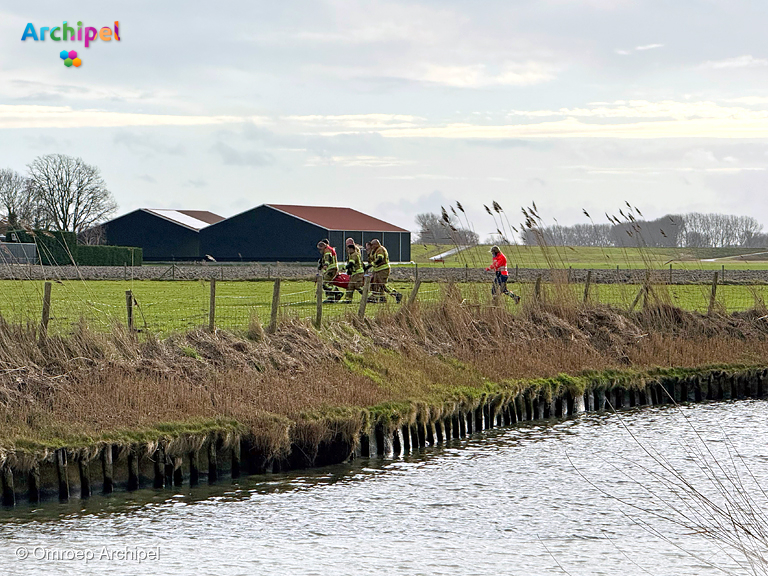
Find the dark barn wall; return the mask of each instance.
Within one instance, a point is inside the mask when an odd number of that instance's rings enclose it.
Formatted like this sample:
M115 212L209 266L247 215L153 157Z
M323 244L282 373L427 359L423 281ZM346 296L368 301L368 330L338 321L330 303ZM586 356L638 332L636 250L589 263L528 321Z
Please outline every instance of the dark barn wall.
M411 262L411 232L401 232L401 257L400 261L405 262Z
M203 229L200 232L201 253L213 256L216 260L231 261L263 261L306 262L316 261L319 257L316 245L318 241L329 236L329 231L317 226L266 206L260 206Z
M198 259L200 256L198 232L189 229L144 211L135 211L104 224L107 244L118 246L133 246L143 248L143 260L183 260Z

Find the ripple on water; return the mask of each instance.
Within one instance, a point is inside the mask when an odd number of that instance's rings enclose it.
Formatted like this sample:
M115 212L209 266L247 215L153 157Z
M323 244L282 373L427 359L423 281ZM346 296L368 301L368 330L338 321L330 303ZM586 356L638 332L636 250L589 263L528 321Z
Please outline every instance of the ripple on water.
M638 513L610 496L648 507L657 506L649 496L647 449L660 454L676 469L697 482L703 473L698 464L702 455L721 461L739 453L760 484L768 481L768 457L761 442L768 432L767 403L762 401L690 405L679 411L659 408L583 416L578 419L492 431L469 440L392 461L366 461L296 474L244 478L236 484L188 489L171 496L150 490L34 509L19 507L12 519L6 511L0 518L0 560L4 574L102 574L110 568L123 575L148 573L229 575L238 574L457 574L494 573L530 575L561 573L560 565L571 574L715 574L715 569L681 552L674 544L710 559L712 546L646 514L640 517L674 541L672 545L653 536L626 516ZM160 561L149 564L130 563L18 560L13 554L20 545L28 548L93 550L160 546ZM706 450L698 455L687 451L698 433Z

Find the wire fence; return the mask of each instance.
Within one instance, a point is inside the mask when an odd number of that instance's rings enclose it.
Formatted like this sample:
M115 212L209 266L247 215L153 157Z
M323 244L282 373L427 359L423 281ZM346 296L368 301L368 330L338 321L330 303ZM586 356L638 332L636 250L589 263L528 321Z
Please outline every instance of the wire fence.
M342 289L333 294L306 280L246 281L185 280L166 281L134 280L53 281L17 280L0 281L0 317L9 322L41 326L44 322L47 333L67 334L79 323L86 323L91 330L110 331L119 323L135 331L161 335L201 328L218 328L232 330L248 330L254 327L269 328L290 320L310 321L316 324L360 315L367 316L397 311L411 301L423 306L437 305L450 296L473 306L505 306L512 314L533 302L547 302L565 305L602 304L630 311L650 305L667 305L702 313L729 313L750 310L765 311L768 298L768 285L719 285L714 277L712 285L612 284L545 282L540 278L535 282L510 284L509 289L521 297L522 304L518 305L512 298L493 298L490 283L397 281L388 284L389 292L378 293L370 286L363 305L363 287L348 294Z

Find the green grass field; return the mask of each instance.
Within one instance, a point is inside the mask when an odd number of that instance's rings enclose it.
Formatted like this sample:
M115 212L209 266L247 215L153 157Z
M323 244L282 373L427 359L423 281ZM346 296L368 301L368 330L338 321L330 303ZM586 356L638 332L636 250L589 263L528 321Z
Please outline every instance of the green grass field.
M131 290L138 304L134 308L135 325L139 330L163 336L208 325L210 283L200 281L65 281L53 283L50 328L51 333L68 333L81 318L94 330L108 331L118 322L126 324L126 290ZM273 282L217 282L216 299L216 326L227 329L245 330L254 315L265 325L269 322L273 288ZM11 322L39 323L42 303L43 281L0 281L0 316ZM316 312L315 284L307 281L282 281L280 318L312 319ZM723 285L718 287L717 300L722 311L739 311L762 306L768 295L768 286ZM709 302L709 287L704 285L675 285L656 287L663 301L688 310L706 312ZM640 287L636 285L592 284L590 300L627 309L634 300ZM577 304L583 299L584 284L571 284L559 289L548 284L543 287L545 298ZM461 284L462 294L469 303L490 303L490 284ZM361 296L355 294L353 305L329 304L323 306L323 318L330 319L357 312ZM445 285L423 282L419 295L419 301L426 305L440 301ZM509 286L522 296L524 302L533 299L533 284L519 284ZM387 304L369 304L366 314L373 315L385 309L394 310L397 306L392 298ZM394 288L407 295L413 287L406 283L394 283ZM504 301L511 312L517 308L510 300Z
M760 249L718 248L685 249L665 248L632 248L550 247L545 250L539 247L517 246L500 246L513 268L515 264L522 268L614 268L618 265L622 268L668 268L671 263L674 269L695 270L715 270L725 266L726 270L749 269L768 269L768 253ZM452 246L413 244L411 248L413 261L421 266L452 267L462 267L467 264L471 267L486 267L490 262L489 246L483 245L471 248L446 258L444 263L431 262L429 258L450 250Z

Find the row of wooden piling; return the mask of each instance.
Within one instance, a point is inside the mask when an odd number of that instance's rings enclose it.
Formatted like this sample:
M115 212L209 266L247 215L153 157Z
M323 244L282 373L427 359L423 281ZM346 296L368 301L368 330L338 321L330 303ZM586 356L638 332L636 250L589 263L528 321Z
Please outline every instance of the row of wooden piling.
M14 506L19 498L25 494L29 503L37 503L53 493L58 493L58 501L67 502L72 495L71 479L74 475L78 479L74 491L82 500L93 495L94 480L99 480L101 493L110 494L118 488L133 491L150 486L156 489L178 487L186 482L191 486L197 486L204 475L210 484L219 480L220 473L227 472L233 479L241 475L241 444L239 438L225 447L219 437L199 438L196 444L202 447L191 449L185 455L170 451L161 443L154 446L105 444L98 451L96 457L91 457L79 450L56 449L52 456L34 464L29 470L21 472L6 464L0 468L1 502L3 506ZM125 469L118 480L116 468L118 460L125 460ZM225 451L229 465L228 470L222 470L219 460ZM17 483L24 484L25 489L19 492ZM201 461L207 465L207 471L201 470ZM151 467L151 475L140 473ZM76 474L70 470L70 464L76 467Z
M624 385L614 382L597 384L578 394L564 388L558 395L528 390L513 396L489 395L481 399L477 406L460 405L452 413L434 418L423 416L405 424L377 423L362 435L355 453L360 457L394 457L430 446L438 445L482 431L524 422L574 416L584 413L648 406L696 402L768 397L768 369L762 370L747 370L739 372L712 370L702 374L682 376L662 376L639 385L633 383Z
M260 444L252 437L231 437L231 433L209 434L186 438L186 450L179 450L180 442L171 448L168 443L120 445L106 444L93 451L58 449L49 456L23 469L8 459L0 468L0 500L3 506L13 506L24 497L33 504L57 494L60 501L68 501L73 495L88 499L96 489L107 495L119 488L130 491L151 487L155 489L198 485L204 477L208 483L216 483L223 474L237 479L242 473L251 474L296 469L342 462L352 457L393 457L431 446L439 445L486 430L525 422L573 416L586 412L680 403L768 397L768 370L746 369L739 371L710 370L690 375L647 377L644 382L595 380L583 393L562 386L553 394L551 388L530 388L517 394L488 394L473 404L459 403L450 411L427 411L406 421L394 422L390 418L372 423L354 439L338 435L321 443L309 459L307 446L293 446L289 455L279 459L269 457L257 448ZM72 478L76 478L76 486L70 487Z

